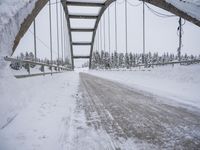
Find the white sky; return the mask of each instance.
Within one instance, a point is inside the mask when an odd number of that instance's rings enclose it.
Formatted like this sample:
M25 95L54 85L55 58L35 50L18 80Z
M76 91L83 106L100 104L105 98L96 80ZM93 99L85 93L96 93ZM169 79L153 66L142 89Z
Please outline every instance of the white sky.
M178 28L178 17L168 18L161 18L156 16L146 8L146 52L157 52L162 53L167 52L172 53L176 53L178 45L177 26ZM128 52L142 52L142 5L137 7L133 7L128 4ZM49 45L49 23L48 6L46 6L40 13L36 19L37 29L37 35L39 39L43 41L47 47L43 45L40 41L37 41L37 47L38 57L43 58L45 57L50 58L50 54ZM183 27L184 33L183 38L183 42L182 53L185 53L199 55L200 53L200 28L187 21ZM120 3L123 1L119 0L117 4L117 8L118 42L118 52L125 52L125 18L124 3ZM29 51L34 52L33 43L33 34L28 30L26 34L22 39L14 55L17 56L20 52ZM52 17L53 23L52 27L53 31L53 58L56 59L58 55L57 52L56 12L56 5L52 5ZM111 30L111 51L115 51L115 30L114 3L110 6ZM74 41L89 41L91 38L91 34L86 33L78 34L74 33L72 37ZM74 27L82 26L86 27L90 27L95 21L77 21L71 20L71 25ZM89 47L82 47L74 47L74 55L89 55ZM106 50L108 51L108 13L108 9L105 14L106 34ZM152 8L162 13L169 14L169 13L163 10L153 6L149 5ZM80 8L70 8L71 13L81 12ZM69 42L68 39L65 46L68 51L65 51L65 55L69 55L69 47ZM74 61L76 66L80 66L84 61L83 60ZM129 0L130 3L135 4L141 3L139 1L133 0ZM84 13L91 12L95 13L95 10L88 10L83 10ZM102 19L101 26L103 30L103 18ZM102 42L98 42L103 46L104 44L102 38ZM33 31L33 26L31 26L29 30ZM102 36L104 38L103 31L102 29ZM61 46L61 42L59 45ZM61 57L61 51L60 54Z

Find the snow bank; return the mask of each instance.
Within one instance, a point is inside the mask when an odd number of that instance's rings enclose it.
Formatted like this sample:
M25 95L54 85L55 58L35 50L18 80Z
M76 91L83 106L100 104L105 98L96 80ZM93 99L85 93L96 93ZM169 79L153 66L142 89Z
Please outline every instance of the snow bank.
M171 67L173 66L166 66L158 67L151 69L140 69L142 70L137 69L133 71L89 71L90 74L94 75L115 81L122 83L134 88L141 90L147 91L160 96L169 98L180 102L186 104L199 107L200 109L200 91L199 93L200 85L200 75L199 77L200 69L200 65L182 66L176 65L178 66Z
M21 89L23 85L25 88L28 83L24 85L19 83L13 76L13 75L9 68L9 63L4 61L3 57L11 55L12 51L12 47L15 39L16 34L17 34L24 19L31 13L33 8L34 8L36 0L1 0L0 3L0 129L4 123L8 120L11 120L8 116L12 118L16 113L15 110L20 108L16 105L21 105L21 103L25 103L24 98L20 98L19 101L11 94L17 94L15 95L19 97L20 91L17 92L17 88ZM9 111L9 115L7 114Z
M170 3L177 8L183 11L184 12L185 12L189 15L197 19L198 20L200 20L200 0L166 0L166 2Z
M0 91L1 98L0 105L0 149L5 150L18 150L39 149L50 150L61 149L62 145L66 140L65 136L69 136L69 129L71 118L74 112L76 101L76 94L78 89L79 79L79 74L72 72L65 72L67 73L57 74L52 76L51 75L24 79L15 80L17 81L13 84L7 79L3 87L1 84Z

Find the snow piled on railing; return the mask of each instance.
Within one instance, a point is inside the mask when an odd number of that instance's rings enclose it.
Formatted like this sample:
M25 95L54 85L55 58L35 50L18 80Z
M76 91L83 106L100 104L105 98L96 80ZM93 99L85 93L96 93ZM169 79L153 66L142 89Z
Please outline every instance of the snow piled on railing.
M181 10L186 13L192 17L197 18L195 19L200 20L200 0L167 0L165 1L171 4L177 8Z

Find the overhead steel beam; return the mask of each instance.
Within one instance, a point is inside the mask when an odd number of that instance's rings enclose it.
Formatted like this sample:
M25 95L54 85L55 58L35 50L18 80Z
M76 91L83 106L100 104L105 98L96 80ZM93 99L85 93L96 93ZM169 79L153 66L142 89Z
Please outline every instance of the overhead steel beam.
M92 43L90 51L90 54L89 67L91 69L92 55L94 44L96 34L98 25L102 16L105 11L109 6L111 4L117 0L108 0L104 3L104 7L101 8L100 12L96 21L94 29L95 29L95 30L92 37Z
M74 59L90 59L90 56L73 56Z
M105 5L102 3L96 3L82 2L76 2L72 1L74 2L70 1L67 1L66 3L69 7L69 5L74 6L78 6L91 7L102 7Z
M73 28L72 27L71 32L93 32L94 30L95 29L91 29L77 28Z
M72 19L97 19L99 17L95 15L69 15L69 18Z
M83 46L92 45L92 43L88 42L73 42L72 45L75 46Z

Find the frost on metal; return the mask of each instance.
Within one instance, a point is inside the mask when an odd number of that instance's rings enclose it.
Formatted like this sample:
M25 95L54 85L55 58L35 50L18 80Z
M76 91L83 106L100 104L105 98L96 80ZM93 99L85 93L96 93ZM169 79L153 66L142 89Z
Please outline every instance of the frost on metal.
M6 55L10 55L12 52L12 48L15 37L20 28L20 27L24 20L32 11L35 5L36 0L2 0L0 3L0 56L1 58Z

